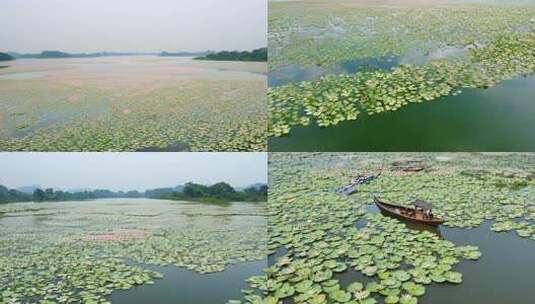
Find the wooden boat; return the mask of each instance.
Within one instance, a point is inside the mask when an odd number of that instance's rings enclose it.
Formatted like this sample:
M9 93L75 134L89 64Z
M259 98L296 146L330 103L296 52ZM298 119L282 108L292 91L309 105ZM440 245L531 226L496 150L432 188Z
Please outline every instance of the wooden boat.
M391 169L394 171L401 171L413 173L419 172L428 168L429 167L425 165L423 160L407 160L403 161L394 161L391 165Z
M359 175L351 181L348 185L342 187L336 190L337 193L345 195L350 195L358 191L357 190L356 188L358 185L367 184L376 179L381 175L382 171L378 173L380 174L374 175Z
M377 198L374 198L374 202L381 211L382 212L395 217L402 219L416 222L428 225L434 226L438 226L445 221L441 218L434 216L432 212L432 204L427 202L416 200L418 201L413 202L414 208L400 206L387 203L382 201Z
M426 169L426 167L418 167L414 166L416 167L408 167L401 169L402 171L407 172L419 172Z

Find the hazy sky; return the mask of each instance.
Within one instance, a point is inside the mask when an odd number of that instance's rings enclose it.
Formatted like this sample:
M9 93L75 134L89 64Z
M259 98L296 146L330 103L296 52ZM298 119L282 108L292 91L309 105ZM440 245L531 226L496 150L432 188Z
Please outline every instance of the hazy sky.
M15 188L37 184L43 187L60 188L66 190L80 188L103 188L115 190L143 190L150 188L173 186L191 181L204 184L210 184L221 181L225 181L235 186L246 186L258 182L267 183L267 153L262 153L0 153L0 183L10 188Z
M0 51L37 52L44 50L59 50L71 52L120 51L179 51L238 49L251 49L266 46L267 20L267 0L0 0Z

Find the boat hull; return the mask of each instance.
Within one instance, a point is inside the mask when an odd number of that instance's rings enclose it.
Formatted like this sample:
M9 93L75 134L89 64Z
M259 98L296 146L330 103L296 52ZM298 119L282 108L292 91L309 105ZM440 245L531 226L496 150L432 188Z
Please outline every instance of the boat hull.
M415 214L414 209L390 204L380 201L376 199L375 202L376 206L380 209L382 213L401 219L423 224L433 226L438 226L444 223L444 219L436 218L431 219L422 217L424 216L420 214L409 215L411 212Z

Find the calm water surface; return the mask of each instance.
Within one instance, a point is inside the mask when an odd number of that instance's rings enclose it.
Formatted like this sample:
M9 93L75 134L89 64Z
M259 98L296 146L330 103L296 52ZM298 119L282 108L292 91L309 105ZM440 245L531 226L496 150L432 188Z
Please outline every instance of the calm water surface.
M531 151L535 150L535 76L515 78L488 89L467 89L457 96L449 96L425 103L406 106L397 111L370 116L362 115L355 121L347 121L328 128L321 128L313 124L306 127L294 127L287 137L269 138L269 151Z
M517 236L515 232L499 233L489 230L492 224L489 220L476 228L450 228L443 226L436 228L409 222L404 222L409 228L419 230L427 230L439 234L442 238L451 241L457 245L474 245L479 247L482 257L476 261L462 260L454 269L463 274L463 282L459 284L433 284L426 286L426 294L419 300L419 304L449 304L454 303L465 304L494 304L503 303L514 304L531 303L530 299L535 298L535 290L532 286L532 282L535 282L535 242ZM369 206L368 211L375 213L379 212L375 206ZM352 278L356 276L364 277L356 272L345 276Z
M242 289L249 288L245 280L249 277L262 274L262 270L267 267L267 260L248 262L228 266L224 272L206 274L201 274L172 266L166 267L145 265L144 267L157 271L163 274L164 278L160 280L156 280L154 285L144 285L130 290L113 292L109 300L115 304L143 304L147 303L160 304L165 304L169 303L178 304L204 304L225 303L229 300L234 299L243 299Z
M236 229L240 231L266 227L263 204L239 202L222 205L193 202L146 199L126 199L122 198L87 201L0 204L0 239L24 237L30 234L40 234L44 238L61 236L110 233L112 231L135 229L155 231L161 228L171 231L175 229L206 228L207 230L220 229ZM248 288L245 280L252 276L261 275L267 266L267 258L255 261L241 262L229 265L221 272L202 274L174 266L164 266L141 264L128 261L146 269L151 269L162 273L164 278L154 280L154 284L135 287L127 290L114 290L108 299L115 304L175 303L186 304L203 304L224 303L232 299L243 299L242 289Z
M467 229L451 228L443 226L437 229L408 222L404 223L411 229L426 230L439 234L442 238L451 241L457 245L476 245L483 254L477 261L463 260L453 268L463 274L463 282L459 284L434 284L426 285L426 294L418 299L418 304L523 304L532 303L535 296L535 289L532 284L535 280L535 241L528 240L518 237L514 232L502 233L497 233L490 230L491 222L486 221L480 227ZM345 287L355 281L365 283L370 282L369 278L351 268L349 270L334 276L340 281L340 285ZM269 256L269 265L276 263L276 257L284 255L286 250L279 249L276 254ZM374 213L380 212L375 206L369 206L368 211ZM359 227L366 224L360 221L355 224ZM292 303L291 299L284 304Z

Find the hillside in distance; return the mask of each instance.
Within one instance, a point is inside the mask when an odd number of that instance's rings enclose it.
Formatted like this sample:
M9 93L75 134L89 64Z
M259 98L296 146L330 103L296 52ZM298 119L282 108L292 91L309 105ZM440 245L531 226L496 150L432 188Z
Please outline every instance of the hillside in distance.
M124 56L147 55L157 55L157 53L152 53L122 52L105 52L83 53L70 53L62 51L56 50L45 50L40 53L27 53L9 52L8 54L14 58L29 59L37 59L60 58L91 58L95 57L116 56Z
M12 60L16 58L27 59L37 59L60 58L90 58L112 56L140 56L144 55L166 57L200 57L215 53L212 51L204 51L186 52L182 51L172 52L163 51L159 52L109 52L105 51L101 52L77 53L71 53L58 50L45 50L40 53L20 53L16 52L0 53L0 60ZM3 58L12 58L10 59L1 59Z
M0 61L7 61L14 60L15 58L9 54L7 53L0 52Z

